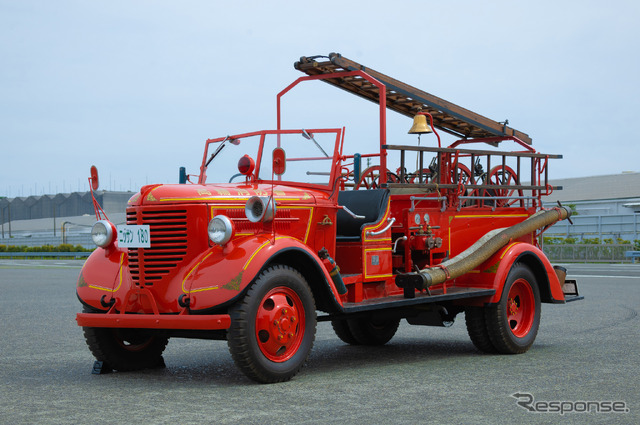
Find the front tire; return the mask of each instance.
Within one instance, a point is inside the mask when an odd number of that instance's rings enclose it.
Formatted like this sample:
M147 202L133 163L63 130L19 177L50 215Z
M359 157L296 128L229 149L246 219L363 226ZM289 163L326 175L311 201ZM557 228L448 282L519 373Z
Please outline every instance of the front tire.
M288 266L276 265L263 271L252 285L243 299L233 306L230 311L232 321L228 333L228 346L235 363L246 376L260 383L273 383L289 380L302 368L311 350L315 338L316 324L315 302L309 286L301 274Z
M83 329L86 342L95 358L103 362L111 368L118 371L131 371L158 367L164 365L162 354L168 342L168 338L155 335L150 331L142 329L120 329L85 327Z
M485 319L490 340L498 352L505 354L518 354L526 352L532 345L537 335L541 314L541 304L539 290L534 274L528 267L520 263L516 263L509 272L502 293L500 301L497 305L488 307L485 312Z

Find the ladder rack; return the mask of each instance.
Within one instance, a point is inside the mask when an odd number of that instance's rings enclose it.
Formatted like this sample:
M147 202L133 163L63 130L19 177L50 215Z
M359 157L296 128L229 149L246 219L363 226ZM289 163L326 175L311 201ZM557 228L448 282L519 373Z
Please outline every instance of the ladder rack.
M385 75L370 68L366 67L344 57L338 53L330 53L328 57L324 56L301 57L293 66L297 69L311 76L359 70L365 72L386 86L386 107L412 119L419 109L432 115L435 127L462 139L479 138L514 137L529 145L533 142L531 137L524 133L507 126L506 123L497 122ZM344 76L344 77L324 79L323 81L376 103L379 99L379 91L375 85L358 76Z

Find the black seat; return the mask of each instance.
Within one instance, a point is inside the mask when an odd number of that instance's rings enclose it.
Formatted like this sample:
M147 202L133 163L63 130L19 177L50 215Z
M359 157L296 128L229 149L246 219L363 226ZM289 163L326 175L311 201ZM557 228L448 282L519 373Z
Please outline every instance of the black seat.
M338 195L338 205L344 206L357 215L365 216L365 219L356 219L351 216L342 209L338 210L336 219L337 223L337 241L359 241L361 238L362 227L380 221L385 213L389 197L389 189L375 189L373 190L361 190L341 191Z

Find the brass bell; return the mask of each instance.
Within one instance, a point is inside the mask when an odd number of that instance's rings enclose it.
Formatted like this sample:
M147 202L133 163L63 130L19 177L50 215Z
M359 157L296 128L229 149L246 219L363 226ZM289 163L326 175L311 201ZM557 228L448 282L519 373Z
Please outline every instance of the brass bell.
M427 123L427 119L426 115L420 114L415 115L413 120L413 124L411 128L408 132L408 134L423 134L432 133L433 131Z

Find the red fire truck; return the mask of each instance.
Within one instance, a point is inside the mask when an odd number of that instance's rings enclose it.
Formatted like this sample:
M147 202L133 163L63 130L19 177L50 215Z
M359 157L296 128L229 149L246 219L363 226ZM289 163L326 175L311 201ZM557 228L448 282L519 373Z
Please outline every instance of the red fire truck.
M97 221L91 233L97 248L87 260L77 281L77 295L84 309L76 316L100 370L133 370L163 365L162 354L170 337L226 340L235 364L250 378L263 384L288 380L301 369L313 345L317 321L330 321L337 336L347 344L380 345L392 339L402 318L412 325L448 326L463 312L471 341L482 352L520 354L531 348L539 328L541 303L563 303L580 299L575 281L565 279L566 269L552 266L538 244L544 229L570 216L569 208L542 209L542 197L557 189L548 183L549 160L561 157L534 151L529 135L472 112L333 53L328 56L302 57L294 66L305 74L277 95L277 129L207 139L199 174L180 183L144 185L128 202L126 224L115 226L96 204ZM379 104L379 140L364 151L354 152L345 141L345 128L281 129L281 97L299 84L317 79ZM386 115L387 108L414 119L409 134L428 135L433 143L402 145L387 144ZM439 130L455 136L456 141L442 148ZM97 185L97 173L92 172L92 185Z

